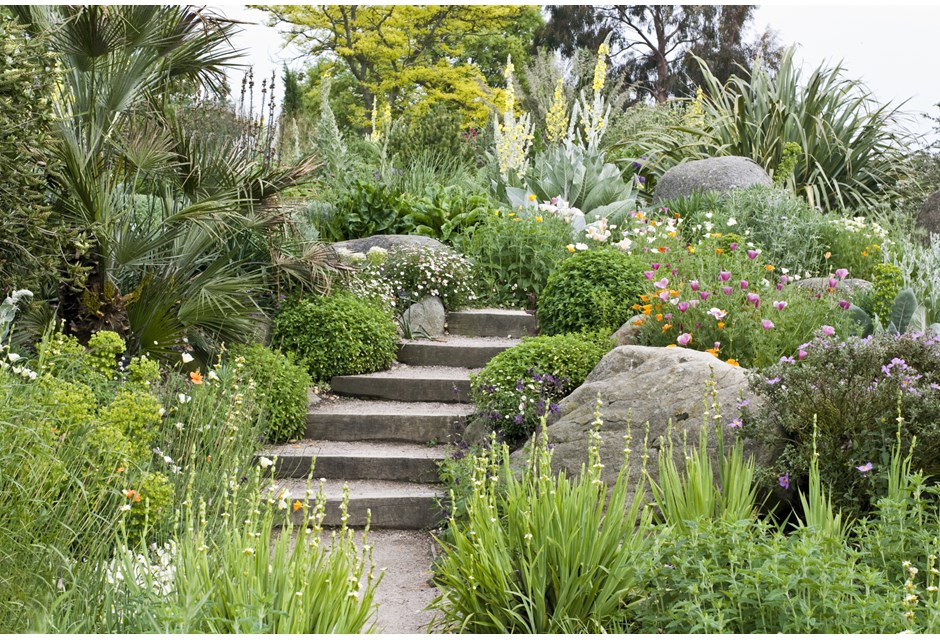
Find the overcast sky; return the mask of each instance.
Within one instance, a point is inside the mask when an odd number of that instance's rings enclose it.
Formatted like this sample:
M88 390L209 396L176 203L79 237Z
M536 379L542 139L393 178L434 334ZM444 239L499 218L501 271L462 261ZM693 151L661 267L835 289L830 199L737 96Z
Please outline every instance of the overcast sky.
M823 61L833 65L841 61L848 78L863 80L880 101L896 104L907 101L902 110L911 114L909 129L920 134L932 134L933 125L921 115L926 112L936 117L940 116L940 109L935 106L940 100L940 6L921 5L911 6L862 5L816 6L777 3L759 6L751 27L756 33L769 26L777 32L780 43L798 45L797 61L802 61L807 74ZM255 66L255 78L268 77L286 61L293 68L302 68L302 62L292 59L298 52L282 50L282 39L275 29L263 26L266 13L239 5L217 7L220 12L237 19L260 24L246 25L235 45L248 51L246 61ZM236 92L242 75L237 74L238 80L233 82Z

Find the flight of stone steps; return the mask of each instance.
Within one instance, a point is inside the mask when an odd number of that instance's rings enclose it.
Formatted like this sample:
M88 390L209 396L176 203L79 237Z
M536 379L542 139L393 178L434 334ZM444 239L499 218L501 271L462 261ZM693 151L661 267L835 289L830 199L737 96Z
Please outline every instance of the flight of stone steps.
M469 376L500 352L518 343L520 338L536 333L535 317L520 311L490 309L448 313L448 333L436 340L404 340L399 344L398 363L391 370L371 374L333 377L330 388L340 399L311 406L304 440L267 449L260 454L277 460L276 473L295 497L303 497L312 457L316 457L314 490L319 486L319 478L326 478L326 526L339 526L343 483L349 484L349 526L364 526L369 509L373 528L424 529L438 525L440 518L437 464L445 456L445 445L456 439L476 411L469 398Z

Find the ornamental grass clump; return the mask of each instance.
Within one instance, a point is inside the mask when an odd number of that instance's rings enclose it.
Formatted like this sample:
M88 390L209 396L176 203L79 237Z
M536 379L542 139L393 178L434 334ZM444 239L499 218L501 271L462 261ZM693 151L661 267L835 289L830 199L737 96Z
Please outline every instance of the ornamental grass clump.
M630 494L637 479L629 477L625 461L611 492L601 478L598 432L592 431L588 459L577 478L569 478L564 471L554 476L544 426L519 477L510 467L509 447L492 445L489 451L475 459L472 495L468 501L466 522L450 520L443 558L437 566L435 580L442 593L431 605L437 614L433 623L439 631L479 633L548 633L605 632L624 618L624 610L639 605L645 598L638 582L645 560L651 513L642 507L642 489ZM628 436L623 457L631 455ZM598 413L595 428L603 424Z

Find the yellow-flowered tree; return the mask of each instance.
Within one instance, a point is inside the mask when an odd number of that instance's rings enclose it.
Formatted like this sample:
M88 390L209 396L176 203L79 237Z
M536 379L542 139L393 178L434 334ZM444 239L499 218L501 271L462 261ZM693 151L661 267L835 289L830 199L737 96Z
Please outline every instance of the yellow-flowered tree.
M490 104L501 102L501 64L509 54L523 61L531 45L533 32L542 24L538 6L454 5L442 6L388 5L277 5L258 7L271 13L271 23L286 27L286 39L310 54L312 60L333 60L354 77L361 110L360 124L367 127L374 105L380 114L386 101L394 113L421 116L436 104L444 103L462 114L467 125L480 126L487 122Z

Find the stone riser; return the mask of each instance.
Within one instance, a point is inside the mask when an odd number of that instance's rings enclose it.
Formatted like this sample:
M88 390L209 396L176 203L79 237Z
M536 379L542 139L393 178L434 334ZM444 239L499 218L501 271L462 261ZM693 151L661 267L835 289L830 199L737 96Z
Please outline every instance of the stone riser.
M371 510L370 527L376 529L402 529L417 530L435 528L440 522L443 516L438 504L438 499L432 496L405 496L358 498L351 496L349 501L347 527L362 527L366 525L368 510ZM341 526L341 499L332 499L327 501L323 525L332 527ZM302 524L302 511L297 511L291 516L295 524Z
M359 376L337 376L330 381L332 392L341 395L409 402L470 403L470 384L468 380L396 378L390 378Z
M492 347L450 346L445 344L423 343L408 343L400 346L397 358L399 362L414 366L437 366L460 367L471 369L482 368L493 358L506 349L506 347L496 346Z
M475 312L452 312L447 315L448 332L455 335L482 337L503 337L520 338L537 334L537 324L535 316L522 313L514 314L491 314Z
M316 456L315 477L320 478L350 480L381 480L420 483L436 483L438 479L437 459L431 458L347 456L331 456ZM276 461L275 474L276 478L306 478L310 471L312 456L308 455L280 456Z
M463 432L467 422L467 416L440 416L424 415L420 416L398 415L334 415L310 413L308 417L305 438L315 440L404 442L422 444L430 442L452 442L455 435Z

